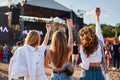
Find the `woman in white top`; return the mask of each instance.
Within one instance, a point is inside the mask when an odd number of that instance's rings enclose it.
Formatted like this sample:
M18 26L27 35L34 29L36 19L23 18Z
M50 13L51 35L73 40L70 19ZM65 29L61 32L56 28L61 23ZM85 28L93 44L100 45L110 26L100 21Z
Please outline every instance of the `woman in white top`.
M41 38L39 32L35 30L31 30L27 35L27 37L26 37L24 46L18 48L15 52L12 58L11 59L9 67L9 80L15 79L19 77L24 77L24 80L47 80L47 77L45 73L44 64L44 54L46 47L49 37L50 31L51 31L51 27L46 27L47 29L47 31L43 42L41 46L40 44Z
M103 36L102 35L99 21L100 11L101 10L97 11L96 9L96 34L94 30L95 29L93 29L90 27L83 27L79 32L80 48L80 53L82 61L82 66L81 64L82 69L81 73L80 80L105 80L105 79L102 72L100 65L102 60L102 45L104 44L103 40ZM108 80L108 72L106 68L106 66L105 64L105 69L106 69L105 72L106 76L106 80Z

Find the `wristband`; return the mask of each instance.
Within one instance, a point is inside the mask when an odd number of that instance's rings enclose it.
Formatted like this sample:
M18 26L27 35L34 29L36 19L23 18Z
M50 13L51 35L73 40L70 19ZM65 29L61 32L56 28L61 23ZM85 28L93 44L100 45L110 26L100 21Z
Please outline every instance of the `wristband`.
M50 32L52 30L48 30L47 28L47 32Z
M68 28L69 31L72 31L72 28Z

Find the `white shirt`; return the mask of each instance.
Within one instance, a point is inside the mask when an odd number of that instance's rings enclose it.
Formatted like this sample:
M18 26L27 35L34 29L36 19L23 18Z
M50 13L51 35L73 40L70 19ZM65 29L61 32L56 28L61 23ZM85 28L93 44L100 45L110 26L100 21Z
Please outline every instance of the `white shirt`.
M25 80L47 80L47 77L45 73L44 62L44 54L46 47L45 45L38 46L40 47L37 49L33 47L28 45L24 45L23 47L18 48L15 52L15 53L12 58L10 62L9 69L9 80L11 80L11 78L15 78L25 76Z
M84 47L80 46L80 53L82 61L82 65L84 65L82 67L87 70L89 69L89 63L94 62L101 62L102 58L101 45L102 44L98 43L98 49L94 52L88 57L86 55L83 50L83 48ZM96 34L98 38L98 41L99 39L102 43L103 44L104 44L103 37L102 32L101 34L101 30L100 23L98 22L96 22Z

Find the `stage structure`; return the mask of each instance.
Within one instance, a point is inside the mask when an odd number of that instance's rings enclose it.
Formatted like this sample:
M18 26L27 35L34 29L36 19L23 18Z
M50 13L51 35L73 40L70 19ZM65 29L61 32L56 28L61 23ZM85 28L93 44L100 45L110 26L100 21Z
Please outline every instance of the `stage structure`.
M13 13L9 13L12 15L11 20L11 25L8 27L15 25L21 26L17 29L21 29L17 31L21 33L19 36L19 39L22 39L24 36L23 32L26 33L25 30L29 28L29 29L33 28L32 29L38 29L44 37L45 32L46 34L45 27L45 20L40 19L43 18L47 18L51 19L51 18L53 19L57 17L61 19L66 20L68 18L72 18L72 19L74 23L75 27L74 31L76 32L75 35L77 35L78 30L83 27L83 18L78 17L75 13L75 12L70 9L69 9L53 0L27 0L29 1L25 0L27 1L23 1L16 3L18 4L10 5L10 6L5 12L4 10L4 14L6 12L11 12ZM31 17L35 17L31 20L30 18L28 19L27 17L27 19L23 16ZM2 7L1 7L0 10L4 8ZM34 24L34 28L33 27ZM41 26L42 24L42 28Z

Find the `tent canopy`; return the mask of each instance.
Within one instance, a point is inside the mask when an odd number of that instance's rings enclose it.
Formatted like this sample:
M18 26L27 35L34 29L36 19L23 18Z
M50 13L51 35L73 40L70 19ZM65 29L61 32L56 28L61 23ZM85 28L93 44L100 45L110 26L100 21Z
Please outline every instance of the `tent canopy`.
M27 1L24 5L24 15L33 16L38 17L42 17L46 18L55 17L57 16L62 18L67 17L65 18L70 18L70 14L71 10L67 8L53 0L34 0L30 1Z
M115 41L115 37L110 37L112 38L104 38L104 41L107 42L114 42Z
M46 8L58 10L70 12L71 10L60 4L53 0L30 0L32 1L27 1L26 4L33 6L43 7Z

